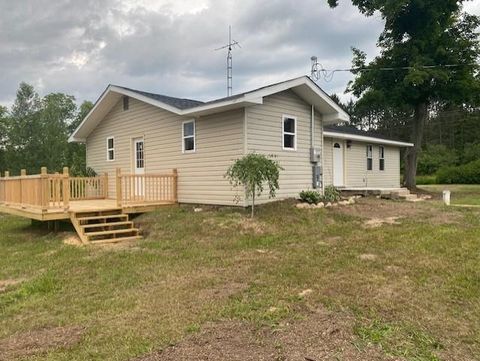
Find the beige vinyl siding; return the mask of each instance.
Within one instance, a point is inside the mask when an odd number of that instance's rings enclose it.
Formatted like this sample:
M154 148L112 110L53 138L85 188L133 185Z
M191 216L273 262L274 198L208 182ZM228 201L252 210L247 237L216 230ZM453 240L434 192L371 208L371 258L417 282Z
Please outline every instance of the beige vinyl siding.
M324 184L325 186L332 185L333 183L333 143L332 139L328 138L325 138L324 141L323 155L324 163L323 176Z
M99 173L109 172L109 197L115 197L115 168L120 167L124 173L133 173L133 138L143 137L145 146L145 173L169 172L176 167L178 171L178 202L233 205L235 194L243 199L243 190L233 190L228 181L224 177L226 170L233 160L242 156L244 149L243 137L244 117L244 110L242 109L196 118L195 129L196 152L190 153L182 153L182 122L193 118L179 116L131 98L128 111L123 111L122 101L118 102L87 139L87 165ZM106 140L110 136L115 137L115 161L107 161Z
M247 126L247 152L255 152L264 154L273 155L284 169L280 173L279 184L280 188L277 193L277 199L297 197L300 191L312 188L312 165L310 161L310 138L311 106L304 101L291 91L285 91L264 98L263 104L246 108ZM283 114L296 117L296 150L283 150L282 143ZM315 146L321 149L322 145L321 126L321 119L317 112L315 119ZM258 201L263 202L268 200L268 191Z
M345 176L345 187L365 187L388 188L396 188L400 187L400 147L384 145L385 151L385 171L379 171L379 147L382 144L372 144L366 142L352 141L350 148L345 146L344 172ZM332 148L335 141L341 142L345 145L344 140L337 140L326 137L324 150L325 162L325 185L332 184L333 180L333 153ZM367 172L367 166L366 147L370 144L373 146L373 169Z

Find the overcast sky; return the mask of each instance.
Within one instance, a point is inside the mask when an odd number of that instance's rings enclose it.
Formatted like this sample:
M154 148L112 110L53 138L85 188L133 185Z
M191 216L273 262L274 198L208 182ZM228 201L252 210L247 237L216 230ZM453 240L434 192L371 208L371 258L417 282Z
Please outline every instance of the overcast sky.
M382 19L378 16L366 18L347 0L343 0L338 8L330 9L323 0L113 0L0 0L0 104L10 105L21 80L33 84L41 95L51 92L62 92L74 95L78 101L95 100L109 83L169 95L204 100L226 96L225 63L226 51L213 51L228 41L228 24L233 26L233 37L243 47L234 50L234 93L310 73L310 56L316 55L325 68L350 67L352 46L362 49L371 57L377 54L375 43L382 28ZM329 93L343 93L350 77L349 73L338 73L330 82L320 81L319 85ZM480 0L467 3L467 11L480 14Z

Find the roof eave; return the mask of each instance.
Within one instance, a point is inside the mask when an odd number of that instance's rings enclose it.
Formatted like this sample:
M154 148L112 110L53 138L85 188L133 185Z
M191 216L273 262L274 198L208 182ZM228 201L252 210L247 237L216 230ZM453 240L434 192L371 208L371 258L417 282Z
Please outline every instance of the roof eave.
M352 134L335 132L327 131L323 132L324 137L330 137L342 139L347 139L356 140L364 142L369 142L373 143L380 144L392 145L402 147L412 147L415 145L412 143L404 142L384 139L371 136L364 136Z

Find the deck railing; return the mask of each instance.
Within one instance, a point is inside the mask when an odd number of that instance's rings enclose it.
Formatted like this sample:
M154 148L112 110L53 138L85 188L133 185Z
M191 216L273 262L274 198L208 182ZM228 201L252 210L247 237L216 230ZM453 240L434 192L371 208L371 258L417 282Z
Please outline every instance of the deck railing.
M42 167L40 175L27 175L23 169L20 176L10 176L9 171L5 172L5 177L0 177L0 204L25 208L36 208L46 211L50 209L61 209L68 210L71 201L102 199L108 199L108 174L94 177L70 177L68 168L64 168L62 173L48 174L46 168ZM146 174L142 175L124 174L117 168L116 179L116 199L118 207L148 204L154 204L173 203L177 202L177 172L175 168L172 173L162 174Z
M68 211L70 200L104 199L108 197L108 175L93 177L70 177L67 166L63 169L63 173L48 174L46 168L42 167L40 174L34 175L27 175L25 170L21 170L21 176L10 176L8 170L5 174L5 177L0 177L0 204L19 206L23 208L37 208L45 210L62 208Z
M172 173L158 174L145 174L141 175L135 174L122 174L119 168L117 168L116 175L116 188L117 204L120 206L138 204L173 203L177 202L177 171L175 168Z
M92 177L69 177L70 196L70 200L83 200L104 199L108 198L108 173L102 176Z

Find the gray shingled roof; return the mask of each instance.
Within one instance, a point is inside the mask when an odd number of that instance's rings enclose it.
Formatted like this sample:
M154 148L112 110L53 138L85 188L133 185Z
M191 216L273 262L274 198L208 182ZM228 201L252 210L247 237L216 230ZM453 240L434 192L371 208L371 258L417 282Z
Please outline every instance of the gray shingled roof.
M333 132L345 134L356 135L376 138L391 141L403 142L405 141L399 139L388 137L378 133L370 131L366 131L360 130L352 126L325 125L324 130L328 132Z
M118 86L119 87L129 91L131 91L144 96L161 102L175 107L182 110L192 108L204 104L204 102L190 99L172 97L164 95L146 92L133 89L124 87Z

